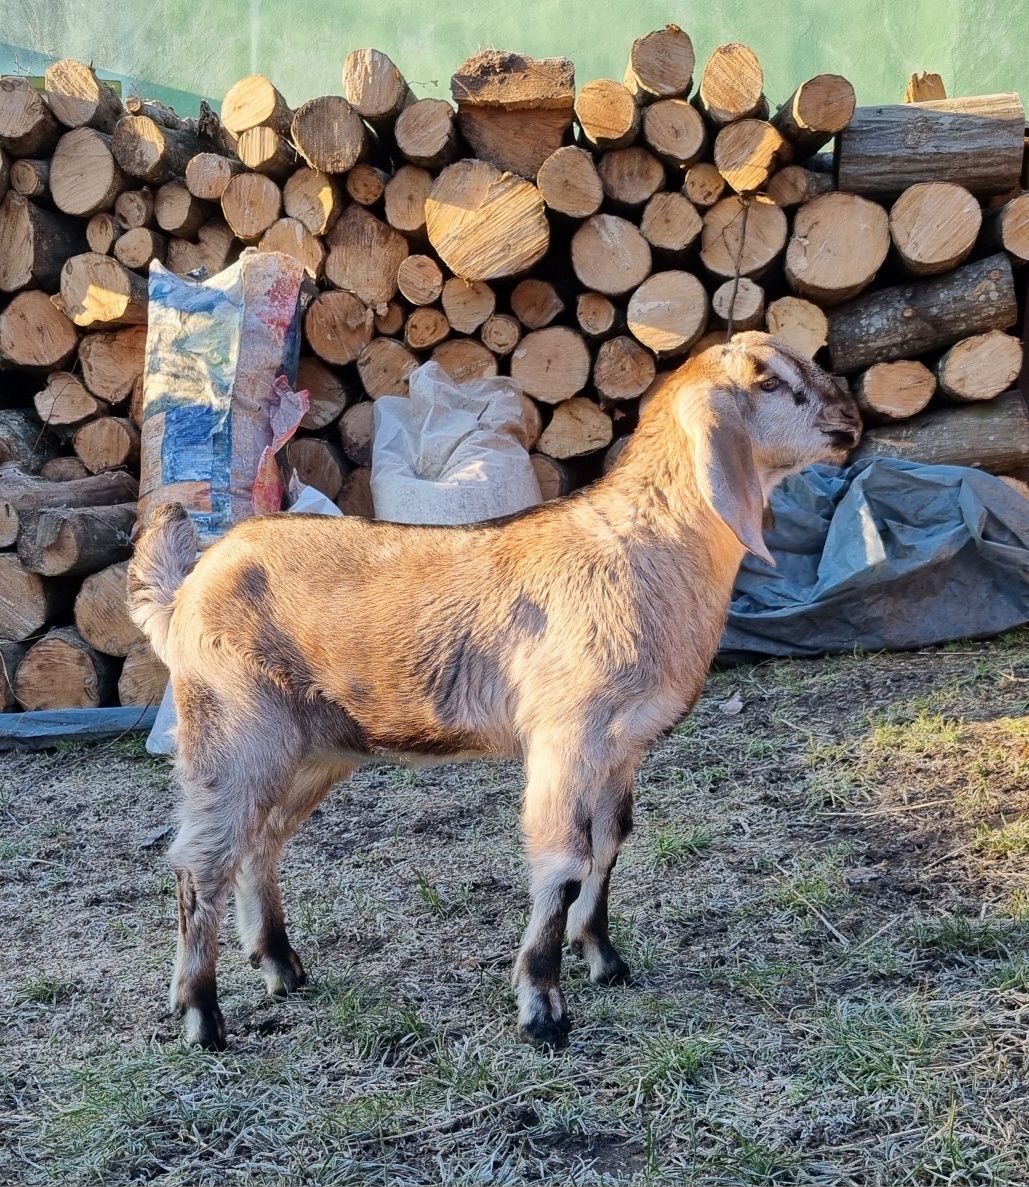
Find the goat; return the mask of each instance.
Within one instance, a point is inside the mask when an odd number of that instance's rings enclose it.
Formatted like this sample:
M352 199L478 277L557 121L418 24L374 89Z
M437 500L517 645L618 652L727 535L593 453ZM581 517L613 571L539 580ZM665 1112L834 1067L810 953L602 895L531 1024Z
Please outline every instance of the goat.
M613 865L632 825L634 773L648 745L694 707L719 641L736 572L745 550L771 562L760 532L764 503L778 480L816 461L842 461L861 435L857 406L814 362L764 333L746 333L689 361L659 386L623 456L606 476L582 491L502 520L459 527L402 525L351 518L287 515L246 519L198 558L192 523L179 505L161 506L140 540L128 576L130 612L170 670L179 721L177 771L182 793L181 829L168 854L177 880L179 932L171 1005L184 1015L187 1039L209 1048L223 1048L226 1032L216 993L218 934L229 891L234 888L240 940L274 996L298 990L307 978L287 936L277 870L284 845L336 782L369 760L446 761L482 755L520 757L527 773L522 826L531 872L531 917L513 970L520 1036L537 1045L562 1045L571 1026L559 981L563 934L585 955L593 982L625 982L630 972L608 935L608 886Z

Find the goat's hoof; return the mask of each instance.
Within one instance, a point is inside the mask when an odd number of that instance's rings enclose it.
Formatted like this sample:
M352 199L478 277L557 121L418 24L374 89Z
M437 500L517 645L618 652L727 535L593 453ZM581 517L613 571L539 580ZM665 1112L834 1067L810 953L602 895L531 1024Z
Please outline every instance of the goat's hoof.
M591 969L590 978L594 984L607 986L612 985L626 985L631 983L632 977L630 966L613 948L603 955Z
M300 991L307 985L307 976L299 956L294 950L290 949L285 959L275 960L266 957L261 963L261 969L264 974L269 995L274 998L281 999Z
M560 990L554 989L549 991L539 990L532 991L531 999L520 1009L518 1031L522 1040L538 1048L555 1049L567 1046L572 1025Z
M184 1011L185 1040L189 1045L212 1051L224 1051L227 1045L224 1019L219 1008L216 1006L209 1008L187 1007Z

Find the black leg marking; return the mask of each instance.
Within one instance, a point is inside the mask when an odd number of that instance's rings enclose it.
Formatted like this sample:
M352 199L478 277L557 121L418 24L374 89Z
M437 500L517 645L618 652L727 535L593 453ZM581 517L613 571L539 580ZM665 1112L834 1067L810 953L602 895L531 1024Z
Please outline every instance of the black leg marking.
M530 946L520 955L518 968L519 1034L523 1039L538 1047L561 1047L567 1045L571 1024L560 988L560 973L563 937L569 908L581 891L581 882L569 879L562 887L560 906L540 926Z

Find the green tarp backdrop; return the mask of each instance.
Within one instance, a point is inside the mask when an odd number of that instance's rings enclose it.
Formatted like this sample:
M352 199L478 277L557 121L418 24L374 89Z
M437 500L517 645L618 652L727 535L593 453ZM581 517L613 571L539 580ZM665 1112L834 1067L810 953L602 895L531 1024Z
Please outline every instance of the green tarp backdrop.
M692 36L700 65L718 43L742 40L757 52L765 68L766 91L772 104L781 102L800 81L822 71L845 74L855 85L859 103L900 102L908 75L922 68L942 73L949 95L1015 90L1029 96L1029 0L808 0L741 3L737 0L471 0L251 0L0 0L0 73L40 73L50 59L73 55L150 96L163 98L184 114L194 113L201 98L217 102L236 78L251 72L268 74L292 105L319 94L339 92L341 60L350 49L373 45L392 56L420 96L448 95L449 75L474 50L491 47L522 51L535 56L565 55L574 61L579 84L597 76L621 78L632 38L672 21Z

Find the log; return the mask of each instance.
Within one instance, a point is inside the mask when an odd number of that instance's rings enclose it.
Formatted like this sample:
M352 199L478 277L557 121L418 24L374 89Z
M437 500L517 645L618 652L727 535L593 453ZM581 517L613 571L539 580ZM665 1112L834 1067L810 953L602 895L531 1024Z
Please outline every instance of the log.
M340 495L336 504L344 514L357 516L368 519L375 519L371 488L369 462L366 466L355 469L346 478Z
M1018 320L1011 264L1003 253L957 267L952 273L926 281L891 287L863 296L835 311L830 320L828 339L832 371L848 375L876 362L916 356L991 329L1007 329Z
M390 177L388 173L367 163L359 162L346 174L345 187L346 191L351 200L363 206L373 206L383 198L386 185Z
M367 467L371 465L372 449L374 404L368 401L353 405L344 412L339 421L339 431L341 447L346 459L358 467ZM344 482L344 493L347 486Z
M194 132L165 127L145 115L126 115L117 123L111 142L111 150L118 165L126 174L153 185L158 185L183 175L190 160L202 150L202 142Z
M289 141L273 129L262 127L247 130L239 137L237 150L240 161L249 170L271 177L277 181L284 181L297 167L297 155Z
M598 169L604 192L614 205L624 208L633 208L643 205L664 185L665 177L664 167L657 157L642 147L634 146L607 152L602 155L598 164Z
M530 330L540 330L552 322L565 310L565 305L554 285L548 281L532 278L519 282L511 293L510 302L511 310L523 326Z
M135 522L136 504L121 504L116 506L76 508L55 508L19 513L18 557L27 570L47 577L84 575L129 558L132 548L130 535Z
M702 228L702 219L696 208L682 192L663 192L654 194L645 206L640 224L641 233L650 245L654 253L666 262L681 262L699 239Z
M384 200L384 211L388 224L413 239L426 238L426 219L425 208L433 183L432 175L426 170L409 164L399 168L386 185Z
M68 259L62 268L60 285L61 299L68 316L76 326L98 329L113 328L122 325L146 324L148 293L146 280L127 269L112 257L95 253L85 253Z
M110 134L125 111L120 98L109 84L98 78L93 68L73 59L63 59L49 65L45 71L44 84L46 99L53 114L67 128L91 127Z
M413 350L429 350L445 340L449 336L451 328L449 321L443 311L431 306L414 309L404 324L404 344Z
M145 227L137 227L124 232L114 243L114 258L127 268L138 271L147 271L152 260L164 262L167 252L168 239L159 232Z
M398 335L405 325L406 315L406 308L403 302L396 298L387 303L383 312L376 311L373 320L376 334L393 337Z
M640 110L632 94L625 86L611 79L598 79L587 83L581 88L574 104L574 112L583 136L592 147L599 150L610 150L629 146L637 139L641 121Z
M650 248L640 231L631 223L615 215L599 214L587 219L576 231L571 242L571 260L575 275L584 287L608 296L616 296L626 293L640 284L650 271L652 262Z
M686 352L707 329L708 297L701 282L690 273L679 271L666 271L652 274L632 294L627 307L627 327L633 335L660 358L672 357Z
M127 190L120 194L116 200L114 211L115 217L121 227L126 230L141 228L151 228L154 224L154 201L153 192L147 187L137 190Z
M778 110L772 119L773 126L795 146L798 157L811 156L847 127L855 111L855 96L853 87L846 78L833 74L822 74L802 83Z
M45 293L38 290L28 290L15 295L0 313L0 359L17 368L48 371L62 369L75 354L78 343L77 333L70 319L56 307Z
M288 476L295 471L299 481L314 488L331 500L336 500L341 490L343 481L349 469L339 450L329 442L315 437L294 437L283 449L285 471Z
M359 49L351 52L344 61L342 71L343 94L358 115L380 131L388 131L408 103L413 102L413 96L402 74L387 55L375 49Z
M651 103L655 100L689 95L696 60L691 38L675 24L669 24L665 28L651 32L633 42L623 83L639 104Z
M221 207L225 221L236 237L245 243L254 244L282 214L282 190L272 179L260 174L247 172L231 177L222 194Z
M964 261L972 251L981 228L982 214L977 200L964 187L948 182L926 182L910 186L894 203L889 214L889 232L896 250L906 269L915 276L931 275L949 271Z
M88 221L85 232L88 249L99 254L111 254L114 246L121 233L121 229L115 216L109 212L101 212L92 216Z
M765 191L768 197L783 209L800 205L833 189L833 181L830 173L819 173L800 165L787 165L775 172L768 182Z
M724 345L726 341L726 331L724 328L710 331L702 335L686 354L686 359L692 359L704 353L713 347ZM645 393L640 405L641 412L645 404L647 394Z
M549 246L549 227L540 193L530 182L510 174L504 174L483 161L465 160L446 167L434 183L425 207L427 232L431 245L452 273L466 280L487 280L517 275L528 270L543 257Z
M792 156L792 147L769 122L756 119L742 119L719 130L714 146L714 162L720 173L732 189L739 193L750 193L764 189L770 177L780 166L788 163Z
M68 583L48 580L26 569L15 553L0 553L0 639L18 642L27 640L56 618L64 614L72 604L73 588Z
M739 43L731 43L717 47L704 67L698 93L699 107L709 122L717 128L741 119L766 117L768 108L763 92L764 83L763 72L757 57L749 48Z
M403 158L412 165L428 169L440 169L456 157L458 140L455 108L447 100L426 98L416 101L402 111L398 117L394 129L396 145Z
M268 79L261 75L254 74L240 80L232 86L223 99L220 113L222 125L235 137L252 128L262 126L268 127L284 136L289 134L292 114L284 99Z
M618 332L624 324L624 319L617 308L607 297L595 292L588 292L578 295L576 306L576 319L583 334L592 341L602 340Z
M410 252L406 238L362 207L352 204L340 217L325 240L330 249L325 262L325 277L330 284L351 293L373 309L384 308L396 293L398 269Z
M90 128L79 128L62 135L56 147L51 161L50 180L51 195L55 205L66 214L84 217L113 209L118 194L129 186L129 181L116 162L111 149L111 137Z
M160 186L155 195L154 202L155 221L160 229L170 235L193 240L205 223L209 221L213 213L213 208L193 196L182 182L170 181Z
M14 683L14 695L27 712L62 708L96 708L111 702L116 692L116 666L110 658L101 655L89 646L73 628L53 628L40 640L31 646L19 666Z
M485 347L498 357L506 357L515 349L521 337L522 328L518 319L512 316L503 314L493 314L483 325L480 331L480 337Z
M454 381L460 383L470 379L494 377L499 372L496 358L481 342L468 338L458 338L445 341L435 348L430 356L431 360L439 364Z
M761 286L746 277L727 280L714 291L711 298L713 317L718 324L727 326L731 323L733 333L764 328L765 294Z
M325 261L325 250L321 240L317 238L297 219L285 217L275 221L259 240L258 249L263 252L279 252L292 257L301 263L308 276L317 282L323 274Z
M704 214L701 236L701 261L712 275L721 279L734 278L738 269L741 276L756 278L761 276L786 247L787 221L783 211L770 200L760 195L744 198L734 195L718 202ZM744 222L744 203L750 206Z
M17 76L2 76L0 80L0 146L13 157L44 157L52 152L63 130L42 95L36 92L27 79Z
M13 683L19 665L27 650L27 645L0 639L0 712L7 713L17 708L18 704L13 688Z
M578 332L566 327L550 327L529 333L520 340L511 357L510 374L520 384L524 393L549 404L557 404L574 396L584 388L589 378L591 362L590 355L584 340Z
M126 656L118 681L117 689L119 703L124 706L147 706L160 704L169 680L168 670L154 652L148 641L142 640L132 647Z
M343 209L344 204L338 184L330 175L305 166L294 172L286 182L282 192L282 197L285 214L300 221L313 236L324 236L330 231Z
M766 309L765 322L767 332L775 336L802 353L813 358L828 341L828 317L818 306L801 298L786 296L771 302Z
M244 169L241 162L217 153L203 152L193 156L186 166L184 178L187 189L198 199L213 202L219 202L230 179Z
M536 179L537 186L548 209L575 219L588 218L599 210L603 197L603 186L591 154L585 150L574 146L565 146L557 149L540 165Z
M831 192L804 204L795 214L793 234L787 247L784 269L787 281L794 292L824 305L835 305L854 297L867 287L886 258L890 243L889 220L883 208L864 198L840 192Z
M81 222L40 207L18 193L9 192L0 205L0 291L11 293L27 287L39 287L52 292L59 284L61 269L66 259L87 249Z
M988 246L1007 251L1015 264L1029 263L1029 193L1021 193L1006 202L1000 207L990 212L986 219L984 240Z
M372 313L359 299L346 291L326 291L318 295L307 308L303 321L304 335L312 351L326 363L341 366L355 362L372 337L373 327Z
M159 100L153 99L146 100L137 94L129 94L124 101L125 112L130 115L144 115L162 126L174 129L182 129L199 132L210 137L210 133L201 129L202 120L180 116L170 107ZM200 106L202 115L206 111L213 115L205 101L201 101Z
M542 433L543 427L543 414L538 404L530 397L522 393L519 397L522 413L522 431L519 435L519 439L527 450L532 450Z
M931 411L900 423L867 430L850 461L855 462L871 457L892 456L928 464L970 466L1000 474L1029 465L1029 413L1021 393L1013 391L988 401Z
M139 459L140 433L130 418L104 416L86 423L76 431L73 440L74 451L90 473L95 474L108 470L138 466Z
M54 371L47 378L47 386L34 397L34 406L37 414L44 425L54 429L75 427L96 416L107 413L107 406L89 393L76 377L67 372ZM13 541L8 540L0 546L5 546ZM4 501L0 498L0 513Z
M667 164L680 168L688 168L700 159L707 147L707 135L702 118L694 106L683 99L672 98L659 100L644 110L642 120L643 138L651 150Z
M136 380L143 374L147 331L144 326L135 326L113 332L88 334L80 341L79 358L84 382L91 393L108 403L119 403L130 395Z
M459 333L472 334L495 312L496 298L492 288L482 281L469 282L453 276L444 283L441 298L443 309L452 328Z
M35 475L18 466L8 464L0 467L0 529L3 533L5 547L15 543L22 516L48 508L59 507L88 507L133 502L138 494L138 484L135 478L123 471L68 479L61 481Z
M903 103L916 103L925 101L946 99L946 92L943 80L939 74L922 71L911 75L906 86L903 98Z
M594 366L593 385L603 400L615 402L636 399L646 391L656 374L656 365L652 354L632 338L622 335L603 342L597 352Z
M998 330L991 330L981 334L962 339L947 350L937 362L935 368L941 394L952 400L964 402L990 400L1010 389L1017 379L1023 364L1022 346L1018 339Z
M298 151L312 169L331 174L344 173L355 165L365 152L367 145L366 129L359 115L344 97L330 95L310 100L300 107L293 118L291 136Z
M563 462L539 453L533 452L530 457L544 503L569 493L575 488L575 482L571 468Z
M688 168L684 179L683 192L696 207L707 208L714 206L721 198L725 190L726 182L714 164L709 162L700 162Z
M4 149L0 146L0 197L4 196L8 190L9 184L10 161L8 155Z
M42 465L39 472L41 478L56 482L66 482L91 476L77 457L56 457L49 460Z
M413 305L418 306L430 305L440 298L444 281L444 277L437 263L427 255L415 254L401 261L397 273L397 286L402 296Z
M130 418L137 428L142 429L145 389L144 376L140 376L135 382L129 402L129 414ZM84 475L89 472L76 457L75 462L81 466Z
M1018 95L1011 93L916 103L857 108L847 128L839 136L837 155L838 188L858 194L897 195L911 185L924 181L958 181L975 195L1005 193L1018 185L1022 167L1025 113Z
M936 378L931 370L918 360L901 360L876 364L860 374L852 386L852 391L866 422L875 423L906 419L920 413L929 403L936 389Z
M353 393L336 372L316 357L302 356L298 363L297 390L306 390L309 395L309 409L302 419L300 427L307 430L317 430L325 428L336 421L353 399Z
M17 195L46 202L50 199L49 179L50 163L49 159L33 159L26 158L13 161L10 166L9 173L10 187Z
M129 616L127 604L127 581L128 561L123 561L86 577L75 599L73 615L76 629L87 644L103 654L123 657L145 637Z
M573 397L556 406L550 422L537 443L538 453L561 460L589 455L607 447L613 438L612 418L592 401L583 397Z
M239 245L233 232L221 218L214 218L201 227L197 235L197 243L174 237L168 242L166 262L170 271L182 275L201 269L208 276L215 275L234 261L239 252Z
M357 361L357 371L365 392L373 400L383 396L405 396L409 394L408 379L411 372L418 366L419 360L397 340L389 338L374 338L363 350Z
M13 462L23 469L34 473L56 452L53 439L45 430L43 425L29 414L17 409L0 409L0 465Z

